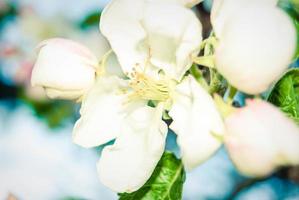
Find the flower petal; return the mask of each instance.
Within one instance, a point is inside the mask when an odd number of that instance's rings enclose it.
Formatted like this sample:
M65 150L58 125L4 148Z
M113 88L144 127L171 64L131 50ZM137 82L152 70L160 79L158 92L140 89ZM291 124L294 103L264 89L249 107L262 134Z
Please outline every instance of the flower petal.
M81 117L76 123L74 127L73 134L73 142L84 147L92 147L100 145L105 143L115 138L121 131L121 125L124 115L124 103L126 96L121 93L122 88L126 86L126 82L120 79L115 76L109 77L100 77L97 81L93 87L88 93L83 100L81 109L80 111Z
M132 192L138 190L150 177L162 155L164 150L165 142L167 131L167 125L162 120L162 112L163 108L159 106L156 108L149 107L145 105L136 109L126 117L125 123L123 124L122 133L116 140L115 144L104 148L102 155L97 165L100 179L102 183L117 192Z
M120 63L124 73L128 73L132 72L133 68L139 66L143 67L144 61L147 57L147 52L140 52L137 47L140 40L141 41L146 37L146 33L142 27L140 20L142 19L143 11L144 1L120 0L113 0L106 6L101 15L100 25L100 29L104 36L106 36L112 47L118 57Z
M200 22L192 11L178 4L172 4L161 1L150 4L148 4L144 12L143 25L147 33L147 37L146 40L148 49L150 49L150 63L163 70L170 77L179 81L192 64L191 56L195 56L199 53L199 49L202 39L202 26ZM173 21L177 22L174 25Z
M104 10L101 20L100 27L101 31L108 39L118 58L124 72L129 73L133 72L134 68L150 74L155 74L161 69L169 76L179 81L192 63L191 56L198 54L201 41L202 41L202 27L200 22L192 11L173 1L173 3L160 1L150 1L142 0L132 3L132 0L113 0ZM176 21L175 25L172 21Z
M177 141L180 147L184 165L188 171L207 159L220 147L221 143L216 137L215 135L223 136L225 129L221 117L217 110L212 98L196 81L193 77L189 76L177 86L173 104L169 114L172 117L173 121L170 127L178 136Z

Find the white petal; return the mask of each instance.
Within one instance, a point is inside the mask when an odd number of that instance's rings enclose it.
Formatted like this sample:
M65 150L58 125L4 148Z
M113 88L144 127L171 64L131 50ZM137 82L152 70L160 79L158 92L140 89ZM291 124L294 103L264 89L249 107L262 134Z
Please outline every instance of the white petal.
M284 11L274 7L266 6L252 6L240 10L234 19L225 24L225 28L222 34L217 47L215 56L216 66L220 73L235 87L244 92L251 94L258 94L268 89L272 83L278 79L290 64L295 52L296 44L296 32L293 24L291 20Z
M299 165L299 127L291 120L286 117L280 110L269 103L259 100L251 100L247 102L246 107L240 109L228 117L225 121L227 129L227 133L225 136L225 144L234 163L239 170L244 174L250 176L264 176L269 174L274 171L277 167L288 165Z
M97 166L99 175L102 183L117 192L132 192L138 190L150 177L164 151L165 141L167 130L167 126L162 120L162 110L161 106L155 108L144 106L135 110L128 115L122 129L121 135L116 140L114 145L105 147Z
M138 48L138 43L146 37L146 33L142 27L140 20L142 19L143 11L144 1L122 0L113 0L106 6L101 15L100 25L100 29L104 36L106 36L112 47L118 57L120 63L124 73L128 73L132 72L132 69L137 66L144 67L144 61L147 56L147 52L139 52Z
M220 136L224 134L224 125L212 98L196 81L193 77L189 76L182 83L177 86L177 93L174 99L173 105L169 113L173 120L173 121L170 127L178 136L177 141L179 146L180 146L183 162L187 170L192 169L207 159L220 147L221 143L212 133Z
M127 84L122 80L114 76L109 77L103 77L99 78L93 87L88 93L84 99L83 98L82 106L80 111L81 117L76 123L73 132L73 142L84 147L92 147L100 145L105 143L115 138L121 131L121 125L123 118L125 114L124 109L124 104L126 100L126 96L122 94L121 89Z
M147 39L145 42L150 50L150 62L155 66L163 70L169 76L177 80L181 80L182 77L192 64L191 57L196 55L199 53L199 49L202 39L202 27L200 22L192 11L177 4L168 4L162 1L156 3L148 4L144 13L143 24L147 34Z
M62 91L74 91L74 90L83 92L77 98L80 96L90 88L94 82L95 76L95 69L97 66L97 58L84 46L80 44L70 40L58 38L50 39L45 41L40 44L39 53L37 60L33 69L32 74L31 81L33 86L41 86L45 88L50 88Z
M199 47L202 40L202 27L200 22L192 11L177 3L173 3L141 0L136 2L131 0L114 0L106 7L102 15L100 26L102 32L108 39L119 60L124 72L129 74L135 68L142 70L153 70L151 66L153 64L155 70L163 69L166 74L172 78L180 80L183 75L192 64L191 57L199 52ZM153 72L146 72L151 74Z

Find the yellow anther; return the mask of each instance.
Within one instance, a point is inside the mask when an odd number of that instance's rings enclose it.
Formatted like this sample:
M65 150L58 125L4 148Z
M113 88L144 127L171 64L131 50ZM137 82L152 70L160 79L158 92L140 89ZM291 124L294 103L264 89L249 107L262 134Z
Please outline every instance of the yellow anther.
M129 95L129 99L131 100L135 100L139 99L146 100L162 101L166 101L170 98L170 94L172 90L171 87L171 81L163 78L158 80L155 79L138 72L134 71L131 75L131 81L129 86L133 91Z

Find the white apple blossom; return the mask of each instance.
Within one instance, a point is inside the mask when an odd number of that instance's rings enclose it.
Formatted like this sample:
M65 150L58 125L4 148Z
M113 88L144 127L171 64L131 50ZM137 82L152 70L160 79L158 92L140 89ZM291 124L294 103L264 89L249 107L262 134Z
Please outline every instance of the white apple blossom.
M192 56L196 56L199 52L200 44L202 40L202 27L200 22L193 12L189 9L178 3L165 1L152 1L142 0L138 1L132 0L112 0L104 10L101 15L100 26L101 32L106 36L118 58L121 66L124 72L129 75L135 69L156 75L161 69L171 78L177 80L181 79L192 63Z
M224 133L224 126L219 113L217 111L212 98L196 81L193 77L189 76L183 80L181 84L175 84L174 81L161 79L157 80L137 72L133 75L131 80L122 80L115 76L103 76L98 78L97 82L94 86L82 100L81 117L76 123L73 134L73 139L75 143L84 147L94 147L105 143L115 138L115 144L106 146L98 163L98 169L101 182L116 192L132 192L138 189L147 181L163 153L165 144L165 139L167 131L167 127L162 119L162 114L164 110L169 109L169 113L173 120L171 127L178 135L178 143L181 149L184 166L189 170L195 167L212 155L219 147L222 143L217 139L217 135L222 136ZM154 108L147 105L149 99L158 102L158 105Z
M240 108L225 119L225 124L227 129L227 133L224 138L225 144L232 160L238 169L244 174L250 176L264 176L268 175L280 166L291 165L299 165L299 128L297 124L283 114L279 109L268 103L261 100L248 100L247 104L244 108Z
M37 59L32 72L31 82L33 86L43 86L48 96L51 98L76 99L83 95L93 84L95 80L95 75L98 65L98 60L86 47L76 42L70 40L59 38L55 38L46 40L41 43L38 48L39 52Z
M163 112L168 111L173 120L171 127L178 135L178 143L181 149L184 164L187 169L192 169L208 158L220 147L221 143L216 137L224 134L224 125L211 96L197 82L193 77L189 76L179 82L192 63L192 56L196 55L199 51L201 40L201 24L192 12L182 5L175 2L140 1L124 0L114 0L104 9L101 20L100 29L107 38L121 65L123 72L127 74L129 79L122 80L116 76L99 76L93 87L82 99L81 117L76 123L73 134L74 143L86 147L94 147L115 139L115 143L104 148L100 159L97 165L100 178L105 185L117 192L132 192L137 190L147 181L162 155L164 150L167 127L162 118ZM149 101L154 101L157 105L151 108L147 105ZM160 73L161 69L165 73Z
M278 79L290 64L295 52L296 46L296 32L293 24L291 20L285 12L273 6L259 5L253 6L253 5L241 9L235 12L234 18L226 21L223 31L219 38L219 42L216 48L215 56L216 68L233 86L242 91L251 94L258 94L268 89L272 83Z
M102 156L98 164L99 175L104 184L118 192L131 192L140 188L150 176L163 153L164 149L167 127L162 118L162 114L168 109L172 101L176 104L175 97L181 98L184 94L175 90L176 81L181 79L192 63L192 56L198 53L201 40L201 25L193 13L181 4L144 1L136 2L136 5L128 9L127 0L115 0L104 10L101 27L108 38L112 35L111 45L121 63L123 58L128 64L135 63L131 66L122 64L122 68L125 73L129 73L129 80L124 80L105 72L105 75L96 77L98 66L97 60L93 54L83 46L71 41L63 39L52 39L42 43L38 59L34 68L32 79L33 85L39 85L44 87L50 97L69 98L82 98L82 106L80 112L81 118L76 122L73 133L73 141L84 147L92 147L104 144L116 138L114 144L104 148ZM188 135L188 140L194 138L200 142L200 134L207 140L215 140L213 147L195 154L185 149L185 142L181 141L184 160L187 168L191 169L204 160L219 147L217 139L213 137L214 131L221 134L214 124L209 124L199 130L199 135L192 135L195 131ZM134 48L134 41L139 40L138 35L132 35L131 40L127 37L126 32L118 32L114 27L125 27L119 24L124 22L133 25L128 30L134 32L143 32L141 40L137 44L139 51L129 55L124 52ZM204 98L196 102L195 109L200 104L211 106L212 97L208 98L199 84L188 89L192 98ZM193 85L198 83L189 76L182 84L187 85L191 81ZM154 108L147 105L150 100L158 102L157 106ZM139 24L138 12L145 14L141 24ZM179 131L182 139L186 131L184 127L180 127ZM136 63L136 56L143 56L146 52L140 63ZM158 21L151 14L160 15L163 19ZM172 25L172 16L176 17L177 25ZM112 64L109 56L103 64ZM178 114L175 109L171 112L175 119ZM192 111L193 102L185 108ZM219 113L214 113L209 116L219 118ZM123 12L132 15L128 18L124 18ZM117 47L119 40L128 44L120 43L120 52ZM158 73L162 69L166 75ZM118 63L112 59L113 66ZM197 160L190 164L193 158ZM145 8L140 9L139 4ZM152 73L157 76L151 77ZM165 11L169 14L165 16Z

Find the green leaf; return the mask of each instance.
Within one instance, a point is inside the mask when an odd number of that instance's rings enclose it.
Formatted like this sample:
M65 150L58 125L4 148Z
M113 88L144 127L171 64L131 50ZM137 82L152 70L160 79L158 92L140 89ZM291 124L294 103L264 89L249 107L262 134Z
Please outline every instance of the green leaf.
M276 84L270 94L267 100L277 106L290 117L294 119L298 124L299 122L299 69L297 68L293 68L295 69L291 69L287 72L285 74Z
M152 175L150 179L146 182L144 186L137 191L132 193L125 193L119 194L119 200L178 200L182 199L182 194L183 184L185 180L185 174L181 160L177 159L174 154L169 152L165 152L162 157Z

